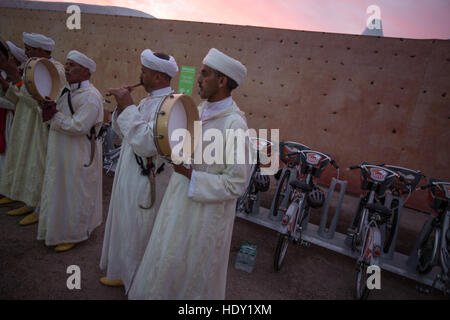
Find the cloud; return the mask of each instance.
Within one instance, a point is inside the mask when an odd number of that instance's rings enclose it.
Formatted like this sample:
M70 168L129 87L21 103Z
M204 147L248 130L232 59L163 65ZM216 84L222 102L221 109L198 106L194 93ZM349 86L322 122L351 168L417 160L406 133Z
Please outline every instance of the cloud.
M365 9L370 5L375 4L381 8L381 18L383 25L383 32L385 36L411 38L450 38L450 20L448 16L450 9L450 1L446 0L344 0L340 1L330 0L190 0L148 0L144 1L134 0L79 0L80 3L105 5L126 7L142 11L161 19L168 19L246 25L261 26L299 30L306 30L341 33L361 34L365 28L368 16ZM73 0L46 0L57 2L76 2Z

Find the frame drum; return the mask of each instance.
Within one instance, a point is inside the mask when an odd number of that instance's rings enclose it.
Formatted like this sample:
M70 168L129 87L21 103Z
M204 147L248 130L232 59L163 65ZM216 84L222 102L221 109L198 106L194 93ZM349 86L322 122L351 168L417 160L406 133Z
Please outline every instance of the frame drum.
M27 90L34 99L41 101L49 101L44 97L49 97L51 101L55 101L58 97L61 87L61 81L57 70L54 64L49 60L45 58L30 58L25 65L23 76L23 80Z
M183 150L189 150L190 147L191 152L188 156L190 157L194 151L195 147L194 126L194 122L199 120L198 110L193 100L190 96L182 94L170 94L163 99L157 109L157 116L155 117L153 129L154 137L154 141L159 154L167 159L171 159L173 146L180 144L180 141L171 141L172 133L177 129L186 129L190 134L190 141L184 136Z

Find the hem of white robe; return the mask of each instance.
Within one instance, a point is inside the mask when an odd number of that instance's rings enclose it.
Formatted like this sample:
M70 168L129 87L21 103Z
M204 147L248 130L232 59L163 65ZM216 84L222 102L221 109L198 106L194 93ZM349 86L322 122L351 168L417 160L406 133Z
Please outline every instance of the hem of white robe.
M108 266L102 267L101 265L100 267L101 270L106 270L106 272L105 276L107 280L121 280L124 284L125 294L128 295L134 281L135 277L137 273L136 269L131 276L132 277L124 277L123 274L120 275L116 273L108 272Z
M58 240L57 242L53 241L47 241L45 236L43 237L37 236L37 240L45 240L45 245L48 246L53 246L65 243L77 243L82 242L87 240L95 229L101 225L101 221L100 223L90 230L86 236L79 238L74 239Z
M128 272L119 272L119 273L111 271L111 268L108 266L114 263L109 261L109 257L103 258L103 252L100 260L99 266L101 270L106 271L105 274L106 279L111 280L119 280L123 281L125 290L125 294L129 295L128 294L131 288L138 270L139 266L139 264L138 263L135 269L130 276ZM103 247L102 250L103 251Z

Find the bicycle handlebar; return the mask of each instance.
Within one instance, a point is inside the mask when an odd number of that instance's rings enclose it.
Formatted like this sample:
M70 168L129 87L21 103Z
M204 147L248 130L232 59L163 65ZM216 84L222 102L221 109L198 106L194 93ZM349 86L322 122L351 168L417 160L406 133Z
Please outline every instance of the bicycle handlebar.
M427 185L426 185L416 188L416 190L424 190L429 188L433 186L433 184L431 183Z
M335 167L335 169L339 169L339 167L335 160L334 161L332 158L330 162L333 167Z

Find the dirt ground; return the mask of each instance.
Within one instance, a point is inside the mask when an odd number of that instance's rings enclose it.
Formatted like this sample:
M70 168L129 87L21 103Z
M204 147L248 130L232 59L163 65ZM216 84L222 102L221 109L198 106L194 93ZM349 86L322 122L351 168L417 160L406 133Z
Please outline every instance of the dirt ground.
M276 273L273 269L273 257L278 237L277 232L236 217L234 228L229 262L226 300L295 300L322 299L329 300L338 299L347 300L352 299L355 277L355 260L324 248L313 245L307 247L290 245L284 264L280 272ZM99 280L104 274L99 267L105 223L95 230L89 239L66 252L56 253L53 247L46 247L43 241L36 241L37 224L29 226L19 226L18 222L23 218L7 216L6 211L19 207L20 203L0 206L0 299L16 300L29 299L127 299L122 288L112 288L103 286ZM429 294L419 293L416 289L417 282L386 271L382 271L381 282L381 290L373 290L369 299L446 299L440 291L435 290ZM402 221L397 248L398 252L409 253L427 215L409 210ZM234 268L235 259L242 241L252 241L258 245L258 251L255 270L250 274ZM357 197L346 197L337 231L344 232L350 221ZM67 268L72 265L80 266L81 273L81 289L68 290L66 283L68 277ZM104 176L103 181L104 189L103 212L105 221L111 192L113 177ZM273 183L271 188L264 198L262 204L268 207L275 187ZM313 213L313 216L319 217L320 212Z

